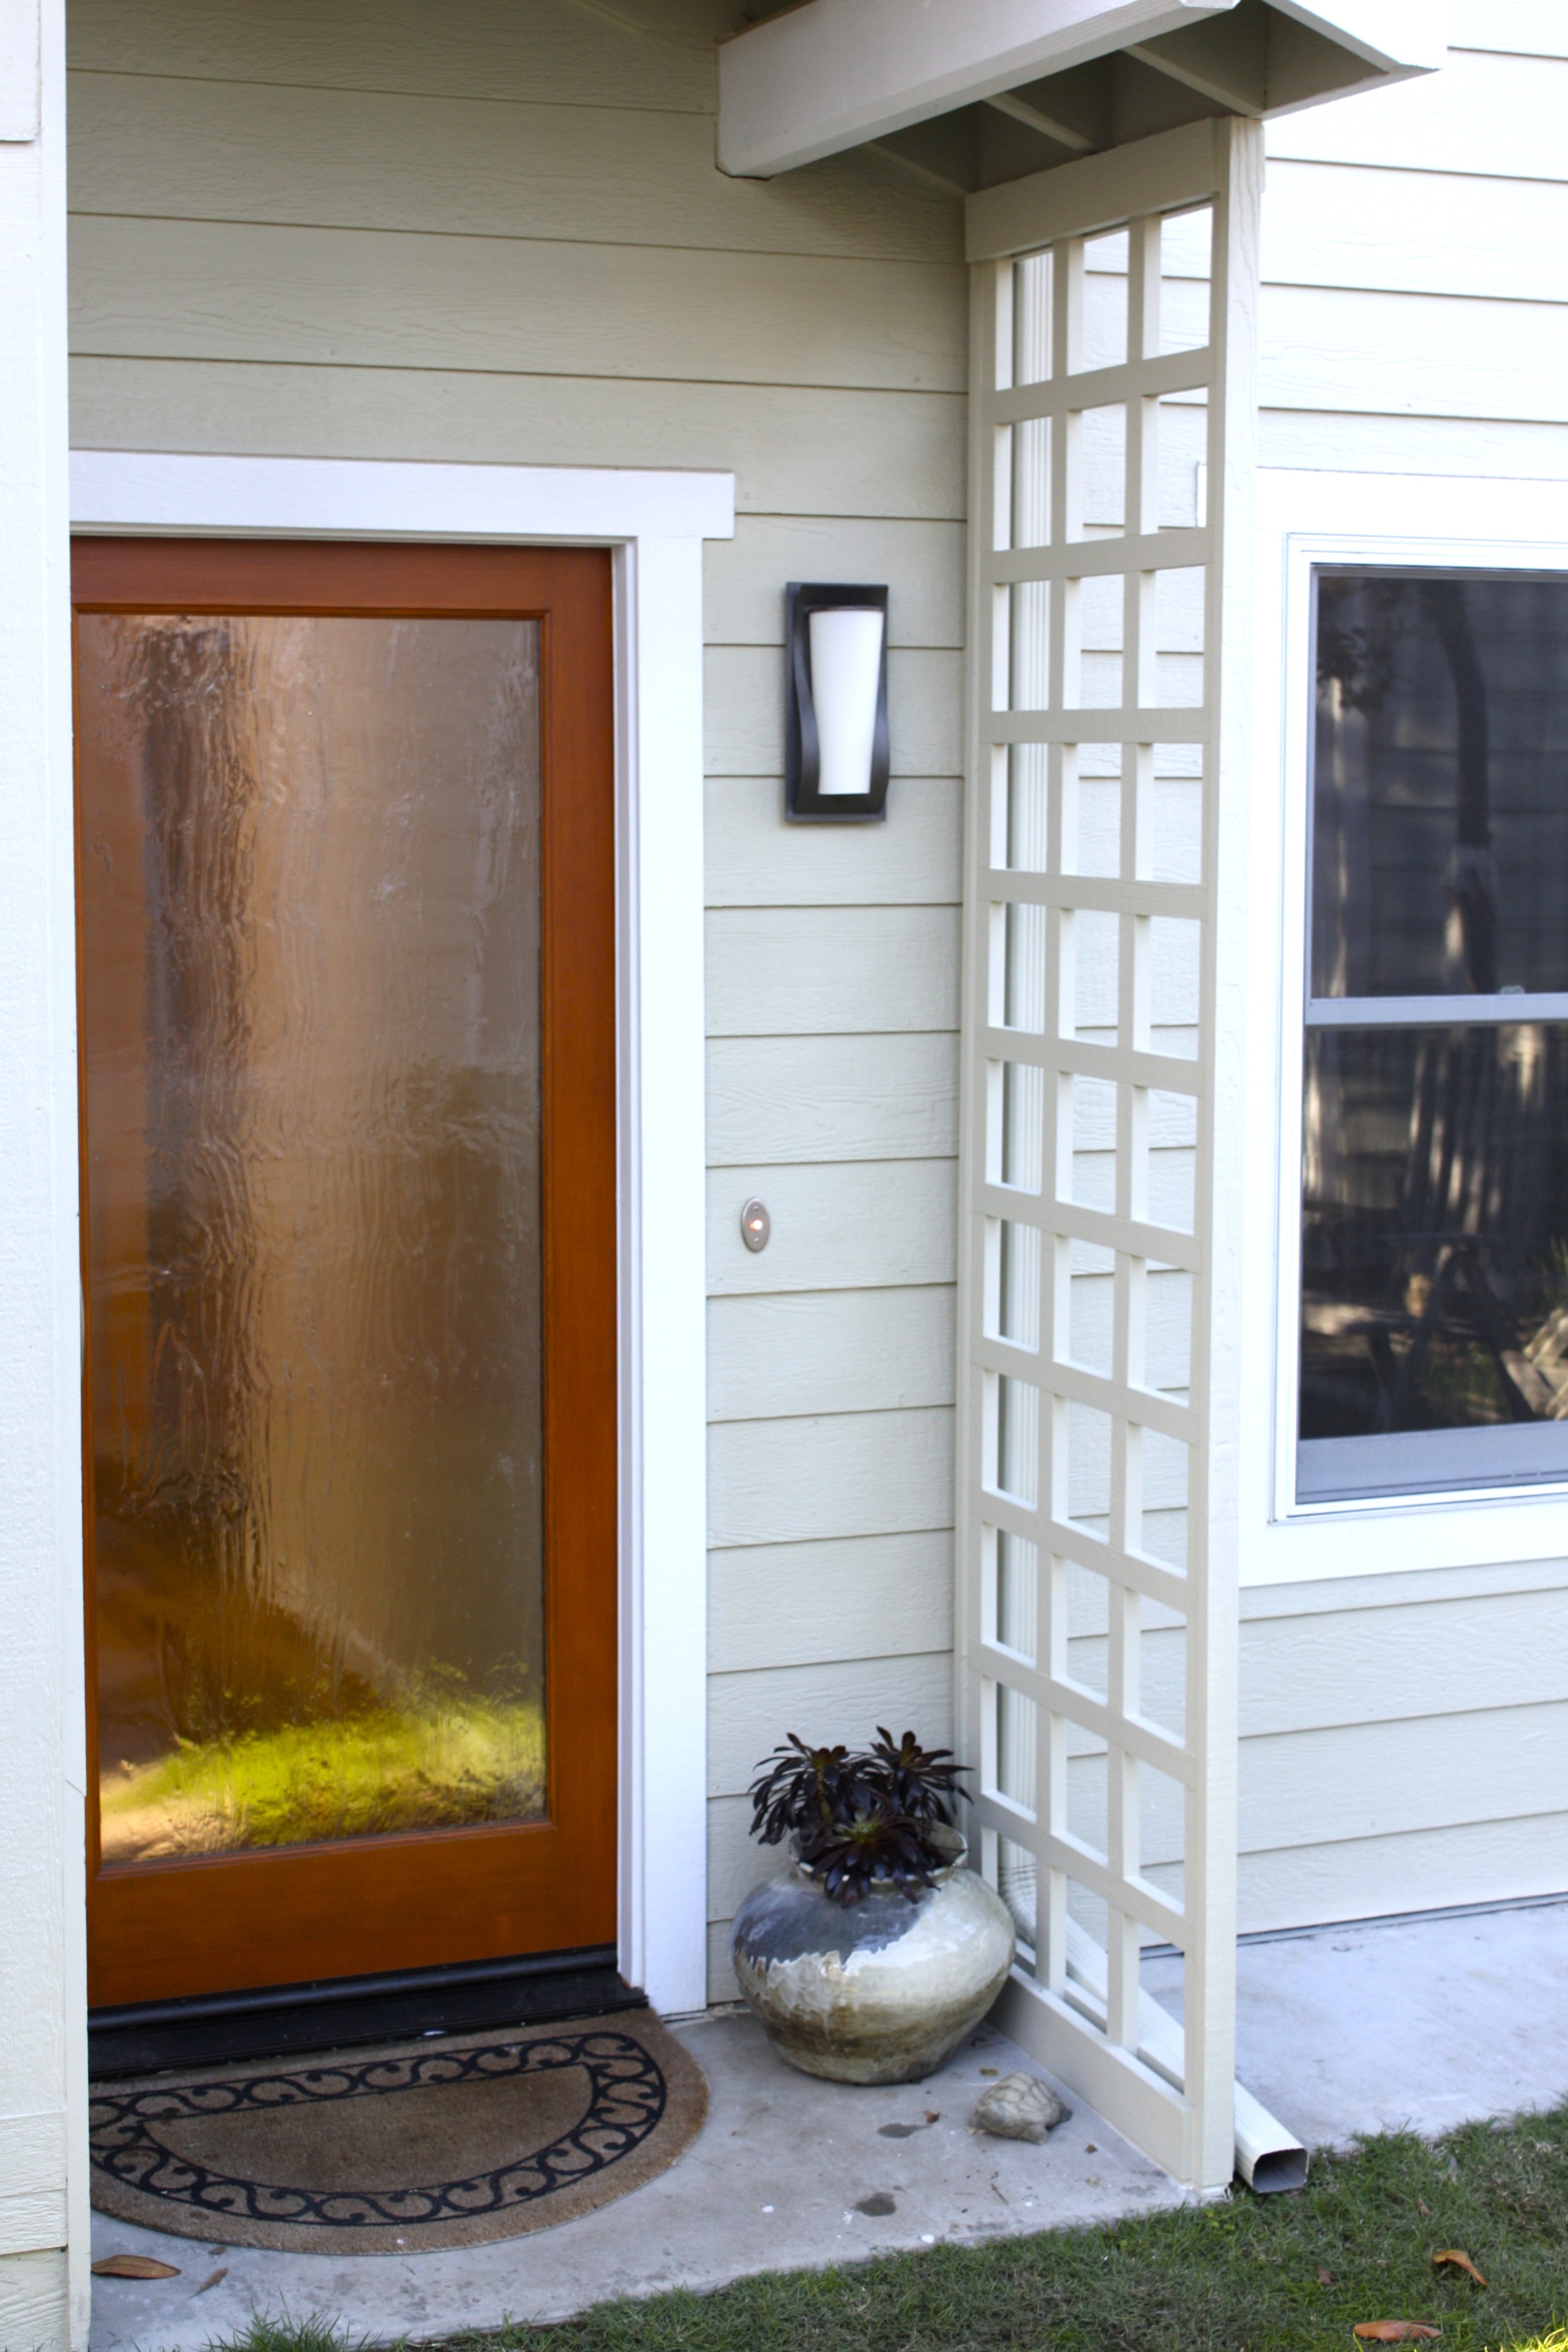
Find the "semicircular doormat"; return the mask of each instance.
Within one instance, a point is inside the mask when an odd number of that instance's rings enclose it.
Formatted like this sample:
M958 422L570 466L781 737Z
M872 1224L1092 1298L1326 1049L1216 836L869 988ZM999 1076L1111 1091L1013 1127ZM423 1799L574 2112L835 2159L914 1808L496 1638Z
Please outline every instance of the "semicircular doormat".
M95 2087L91 2097L92 2203L139 2226L231 2245L336 2253L411 2252L477 2244L563 2221L627 2193L671 2165L698 2135L707 2113L707 2088L699 2066L648 2011L593 2020L421 2042L319 2061L216 2067Z

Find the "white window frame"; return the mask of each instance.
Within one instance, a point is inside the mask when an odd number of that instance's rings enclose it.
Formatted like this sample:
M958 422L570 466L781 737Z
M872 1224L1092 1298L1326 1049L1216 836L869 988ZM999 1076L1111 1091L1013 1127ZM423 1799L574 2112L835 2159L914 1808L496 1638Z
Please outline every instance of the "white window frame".
M1308 828L1312 717L1311 585L1316 564L1568 572L1568 483L1262 468L1258 475L1257 789L1253 805L1254 910L1249 999L1246 1297L1258 1302L1244 1332L1240 1580L1247 1585L1494 1564L1568 1554L1568 1485L1500 1486L1298 1504L1295 1498L1300 1234L1300 1072L1305 1006Z
M706 1459L702 630L702 541L733 536L732 474L87 451L71 456L71 528L79 532L599 545L614 551L616 725L617 1122L620 1528L618 1941L621 1972L667 2014L700 2010L706 2002Z

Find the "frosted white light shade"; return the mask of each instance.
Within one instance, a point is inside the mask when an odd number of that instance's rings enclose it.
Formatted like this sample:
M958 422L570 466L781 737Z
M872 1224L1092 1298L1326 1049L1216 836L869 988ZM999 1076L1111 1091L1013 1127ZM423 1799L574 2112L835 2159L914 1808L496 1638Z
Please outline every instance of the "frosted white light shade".
M886 614L879 610L847 606L812 610L808 615L811 684L820 754L819 793L865 795L869 791Z

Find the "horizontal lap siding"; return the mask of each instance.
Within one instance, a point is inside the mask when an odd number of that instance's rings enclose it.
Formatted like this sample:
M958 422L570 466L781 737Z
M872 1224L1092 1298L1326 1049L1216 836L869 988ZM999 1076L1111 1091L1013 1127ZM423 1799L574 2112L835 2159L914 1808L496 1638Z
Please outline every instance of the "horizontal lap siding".
M840 907L711 908L706 929L709 1031L715 1037L899 1030L952 1032L957 1015L959 916L954 907L868 907L856 909L852 925Z
M741 523L707 558L712 1748L714 1990L728 1990L722 1923L753 1870L742 1791L753 1760L788 1728L858 1739L879 1720L942 1738L950 1724L952 1381L963 494L963 284L958 206L879 155L847 155L772 184L725 182L712 168L713 64L694 6L670 0L668 38L564 0L463 0L433 15L422 0L214 11L195 0L75 0L73 437L82 446L733 469ZM1494 51L1457 53L1443 77L1272 126L1264 302L1265 463L1559 477L1568 473L1562 118L1568 72L1553 6L1494 0L1465 10L1460 36ZM1536 1595L1455 1593L1437 1603L1249 1618L1244 1630L1243 1915L1249 1927L1537 1889L1564 1879L1560 1817L1536 1810L1520 1753L1556 1769L1563 1698ZM779 817L782 583L805 576L890 583L893 786L885 826L785 829ZM753 1192L769 1202L774 1236L761 1257L742 1247L738 1207Z
M1278 466L1563 479L1568 469L1568 157L1560 127L1568 91L1568 13L1554 0L1461 0L1447 67L1436 77L1270 124L1264 239L1262 462ZM1244 1931L1526 1895L1568 1887L1568 1562L1520 1571L1491 1568L1247 1592L1242 1629L1239 1909Z
M547 378L401 367L353 368L318 364L99 359L78 352L70 373L74 446L563 465L599 463L612 448L622 466L731 469L742 512L816 514L834 503L860 516L963 517L964 406L962 397L688 383L662 402L635 379Z
M709 1306L710 1402L715 1419L739 1422L838 1411L879 1411L952 1404L954 1332L946 1290L939 1285L918 1286L712 1297Z
M707 893L710 907L952 905L962 814L962 788L955 777L910 781L896 792L896 823L852 827L799 827L790 837L788 859L779 856L773 829L782 793L778 778L744 778L710 783L706 820Z
M1353 1581L1342 1600L1331 1585L1250 1593L1243 1601L1240 1916L1243 1931L1559 1891L1568 1881L1568 1570L1560 1580L1522 1590L1477 1590L1464 1571L1445 1571L1442 1593L1402 1601L1403 1576Z
M952 1286L955 1278L956 1161L951 1159L734 1168L710 1174L708 1208L708 1279L713 1295L752 1295L904 1284ZM741 1238L737 1200L765 1195L774 1229L764 1258L748 1253Z
M258 0L216 14L197 0L76 0L72 8L73 434L78 446L732 469L741 524L705 561L709 1088L715 1990L731 1991L721 1924L760 1863L748 1848L742 1792L755 1759L790 1729L859 1740L880 1720L945 1740L951 1726L952 1316L967 279L959 205L925 179L870 152L833 159L773 184L727 180L714 169L714 27L737 19L722 0L667 0L647 33L577 0ZM803 576L889 583L892 790L885 825L787 829L782 822L783 584ZM739 1205L754 1192L770 1203L774 1238L760 1257L740 1244Z
M163 219L376 230L627 246L925 261L946 231L952 206L908 174L869 177L855 158L839 159L812 173L791 203L781 205L765 183L727 180L714 171L711 113L641 110L606 89L595 108L399 92L216 84L184 79L79 72L73 86L71 131L81 159L72 194L78 214L114 216L148 209Z
M507 373L629 376L644 382L765 383L880 390L962 392L963 355L963 277L954 268L933 274L912 265L440 235L86 217L76 221L70 256L76 348L98 357L165 357L479 370Z
M750 1840L743 1791L760 1757L786 1732L858 1742L880 1721L951 1736L952 1280L955 1208L962 532L923 521L799 523L778 519L746 527L709 564L708 689L708 917L710 1494L710 1987L717 1997L734 1990L726 1954L729 1914L764 1865ZM788 576L887 580L894 583L889 677L893 781L887 824L851 829L781 826L777 746L783 681L778 584ZM773 1237L761 1257L741 1246L737 1212L753 1191L769 1202Z

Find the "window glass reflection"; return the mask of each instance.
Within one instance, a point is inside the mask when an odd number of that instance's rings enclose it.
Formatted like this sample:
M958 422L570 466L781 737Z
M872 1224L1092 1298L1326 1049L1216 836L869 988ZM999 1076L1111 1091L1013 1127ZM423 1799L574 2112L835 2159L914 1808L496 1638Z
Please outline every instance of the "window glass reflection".
M1313 1030L1306 1037L1300 1438L1305 1441L1554 1423L1568 1444L1568 1029L1552 1024ZM1562 1448L1555 1430L1550 1442L1486 1460L1472 1449L1394 1449L1371 1485L1468 1484L1477 1477L1554 1475Z
M1380 572L1320 573L1317 584L1317 705L1312 826L1311 996L1329 997L1568 991L1568 580L1557 575L1523 577Z

